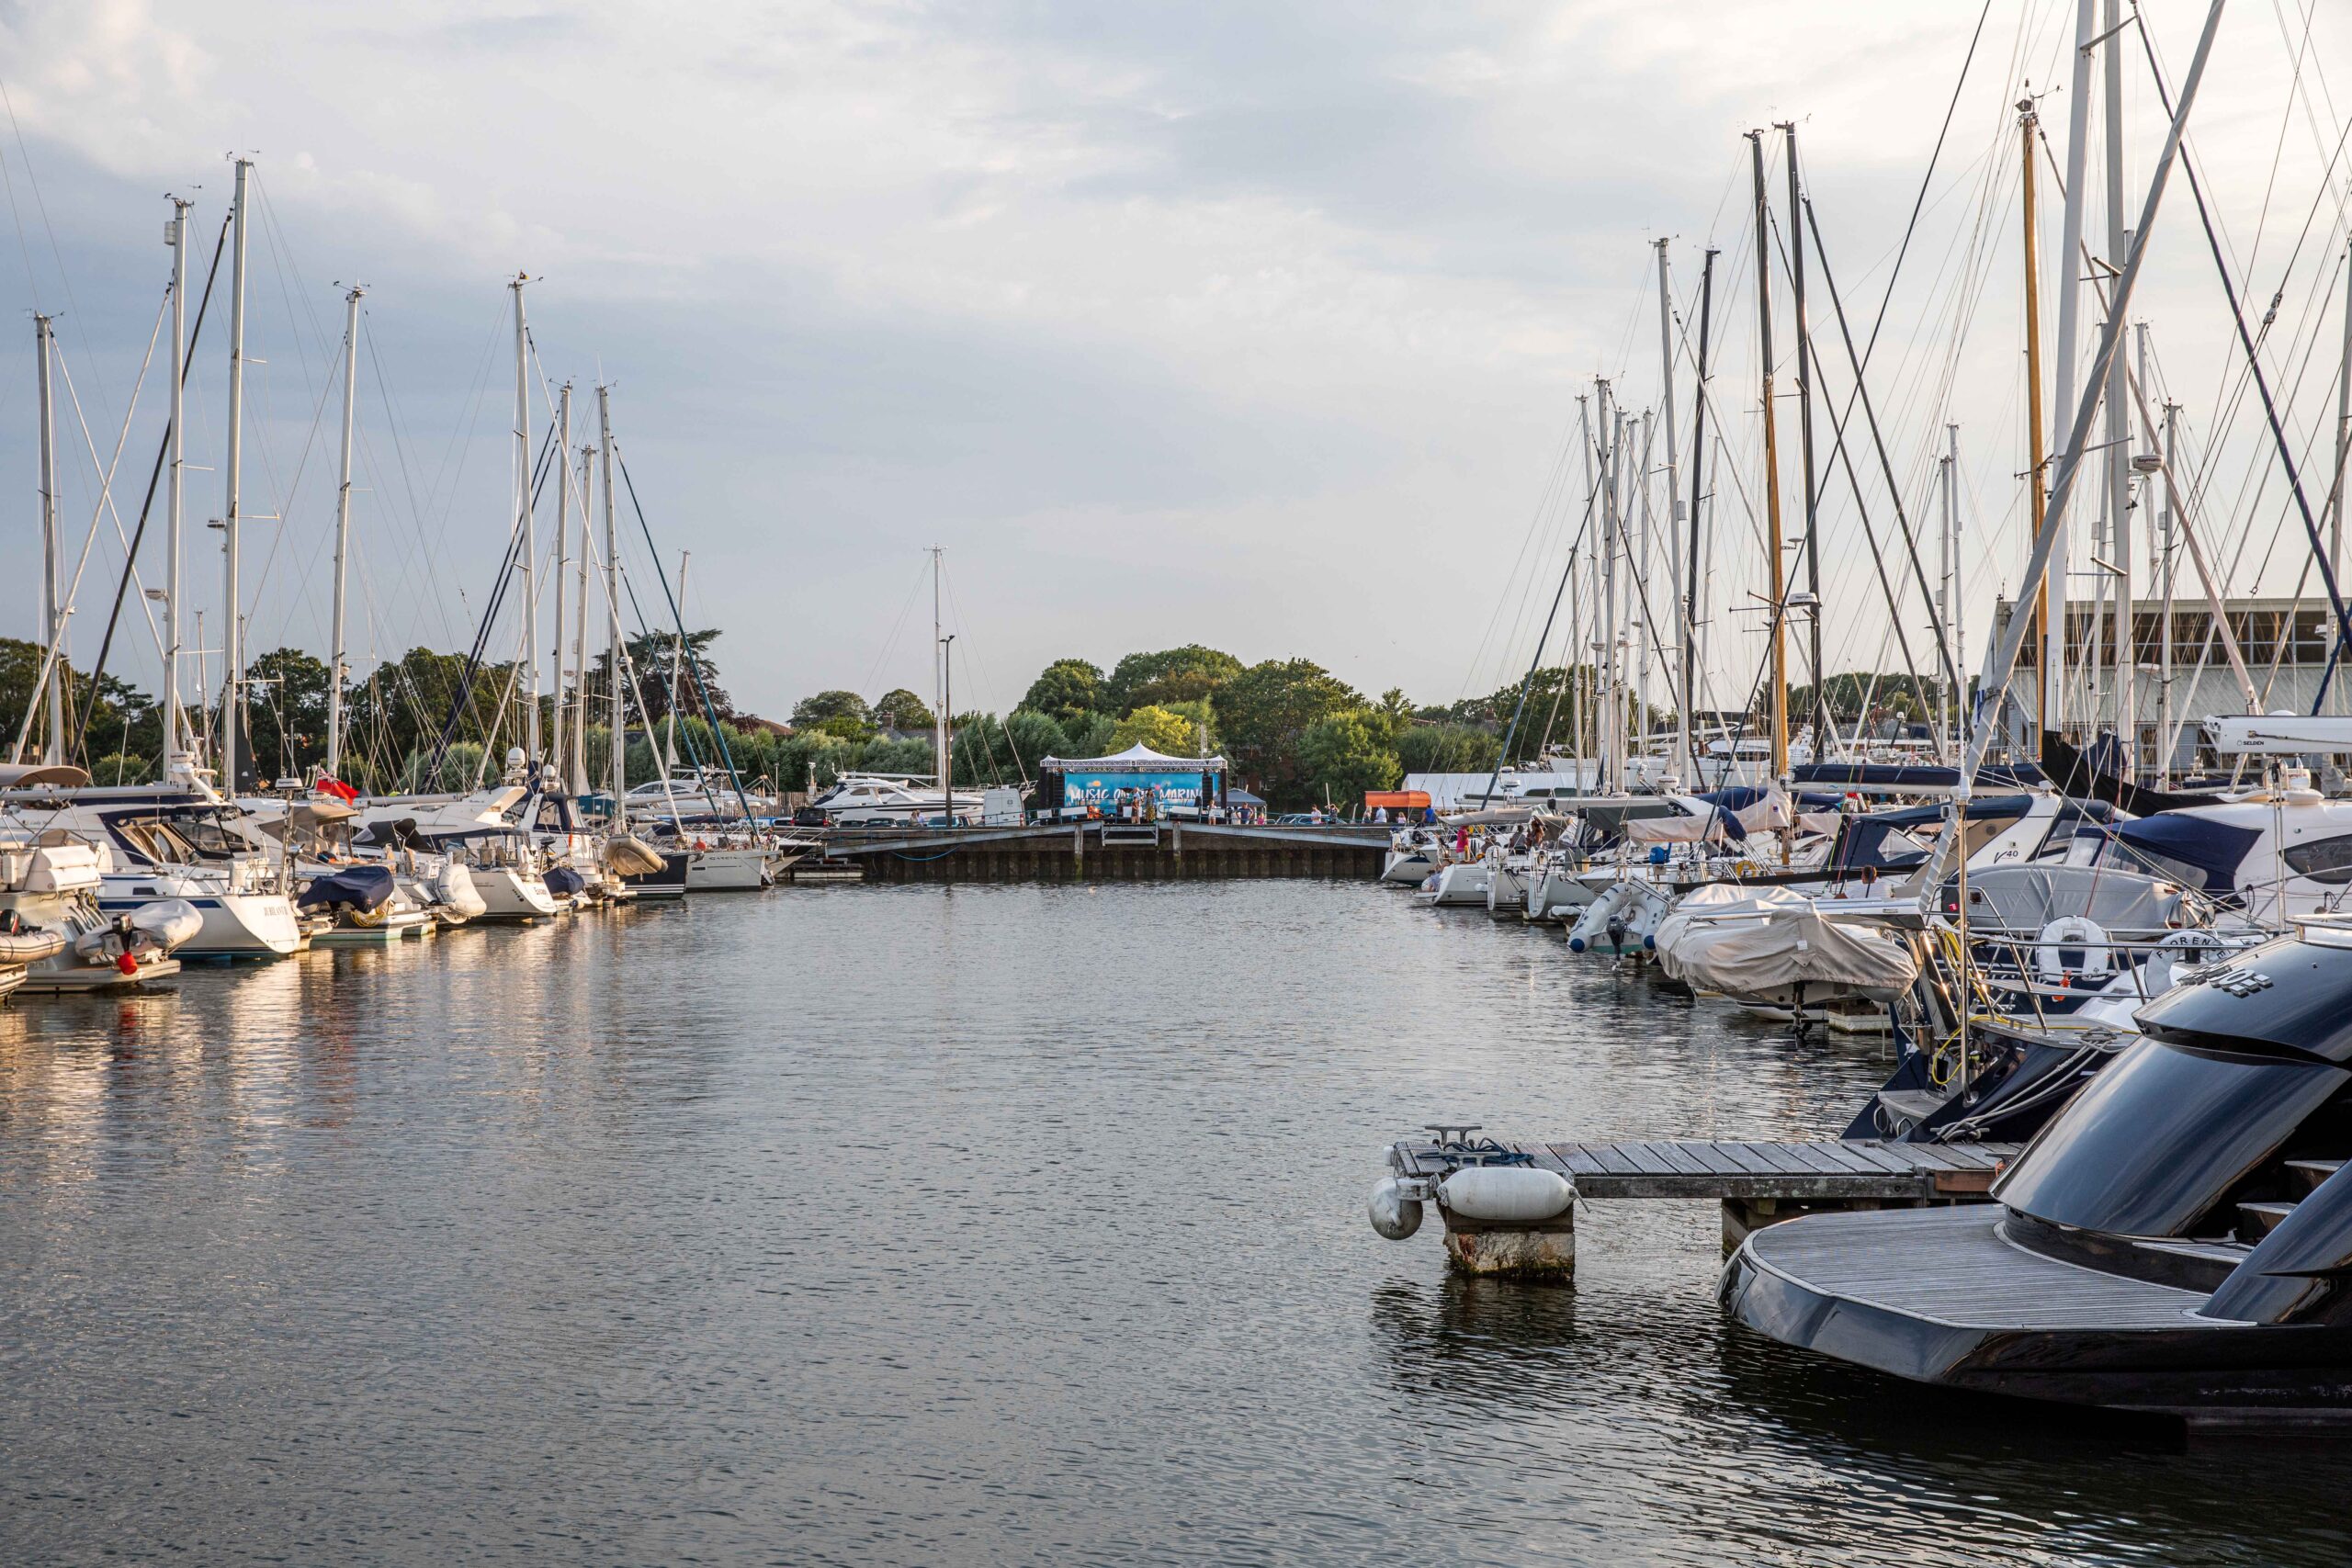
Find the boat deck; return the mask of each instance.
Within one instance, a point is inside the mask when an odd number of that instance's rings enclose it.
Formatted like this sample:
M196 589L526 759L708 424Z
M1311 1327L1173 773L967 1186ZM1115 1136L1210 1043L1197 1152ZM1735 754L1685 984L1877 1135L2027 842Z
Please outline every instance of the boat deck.
M2078 1267L2017 1247L1998 1233L2005 1211L1989 1206L1907 1210L1889 1213L1818 1214L1757 1231L1746 1241L1746 1254L1760 1268L1819 1297L1876 1308L1939 1326L2017 1331L2171 1329L2215 1325L2185 1320L2209 1298L2203 1293Z
M1580 1199L1685 1199L1822 1201L1915 1200L1981 1196L2003 1165L2015 1158L2022 1145L2015 1144L1939 1145L1881 1141L1760 1142L1704 1140L1588 1142L1506 1141L1472 1146L1455 1139L1397 1142L1390 1150L1390 1168L1403 1177L1439 1177L1460 1166L1514 1156L1569 1178ZM1440 1134L1476 1132L1476 1128L1446 1129Z

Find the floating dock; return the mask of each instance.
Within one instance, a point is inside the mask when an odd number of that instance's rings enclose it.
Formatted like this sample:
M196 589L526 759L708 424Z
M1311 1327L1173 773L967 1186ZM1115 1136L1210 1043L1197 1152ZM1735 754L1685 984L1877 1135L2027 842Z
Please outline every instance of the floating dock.
M1870 1140L1768 1142L1700 1140L1589 1142L1474 1140L1477 1126L1436 1125L1427 1138L1397 1142L1387 1152L1394 1192L1404 1203L1434 1203L1444 1221L1448 1264L1464 1273L1563 1280L1574 1277L1574 1214L1577 1203L1600 1200L1715 1199L1723 1205L1724 1251L1728 1256L1753 1229L1806 1213L1980 1202L2022 1145L1987 1143L1946 1145ZM1447 1179L1469 1168L1548 1172L1560 1182L1522 1181L1529 1193L1496 1206L1492 1199L1449 1201ZM1558 1194L1558 1213L1544 1215L1545 1191Z
M806 866L861 866L870 882L1140 881L1288 877L1372 879L1383 869L1392 830L1381 827L1284 825L1248 827L1182 821L1131 823L1088 821L1000 828L831 829L816 833L825 847L801 863Z

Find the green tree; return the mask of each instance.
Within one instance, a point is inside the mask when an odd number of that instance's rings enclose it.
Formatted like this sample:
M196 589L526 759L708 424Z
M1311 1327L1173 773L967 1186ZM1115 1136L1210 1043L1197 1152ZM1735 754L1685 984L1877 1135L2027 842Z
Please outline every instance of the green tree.
M1002 719L991 713L969 713L957 716L951 747L955 784L963 788L1015 787L1024 784L1035 773L1036 761L1054 750L1050 744L1031 750L1030 745L1046 738L1037 726L1044 716L1017 712ZM1030 743L1016 746L1014 733L1026 730Z
M829 732L842 735L843 739L861 738L873 732L872 714L862 698L853 692L836 689L822 692L801 700L794 708L792 721L796 728L827 728L829 721L848 720L850 728L832 728Z
M708 649L721 633L715 627L688 633L684 640L691 663L680 664L677 658L678 635L671 630L649 632L628 640L628 663L625 673L634 672L639 689L625 693L625 701L632 715L656 721L666 716L673 684L673 666L676 664L675 685L682 712L700 716L704 711L703 697L693 679L697 670L712 706L722 722L739 717L720 682ZM610 652L599 653L591 664L590 689L594 694L610 692Z
M322 761L325 752L331 673L325 662L297 649L281 648L258 657L247 668L246 722L249 743L247 755L257 778L302 778L312 764Z
M78 732L81 756L99 755L104 763L103 782L112 782L119 762L128 782L143 782L161 748L160 713L156 702L112 675L100 677L94 700L89 675L61 660L65 682L66 730L69 740ZM25 639L0 637L0 748L12 742L36 696L36 688L44 660L43 646ZM28 755L38 756L45 735L45 714L35 712L28 734ZM93 778L102 777L93 765Z
M916 739L897 741L876 739L854 750L851 769L854 771L888 773L929 774L933 773L933 750L930 739Z
M1114 750L1113 739L1115 730L1115 721L1103 713L1091 712L1080 715L1061 726L1067 744L1056 753L1067 758L1081 759L1105 755Z
M1310 726L1337 714L1362 711L1365 705L1356 691L1308 660L1262 661L1219 685L1212 699L1218 727L1234 756L1261 782L1261 792L1276 807L1294 807L1313 799L1297 753L1300 738Z
M1916 721L1933 712L1942 682L1926 678L1915 682L1907 673L1854 671L1829 675L1823 683L1832 717L1848 724L1863 716L1864 698L1869 697L1871 717L1892 716ZM1790 688L1790 712L1794 723L1804 723L1814 713L1814 689L1810 683Z
M1033 682L1017 707L1042 714L1059 723L1102 706L1102 671L1094 664L1073 657L1054 660Z
M1123 750L1139 743L1169 755L1189 755L1197 744L1197 731L1193 724L1182 716L1153 704L1136 707L1117 722L1112 742L1114 749Z
M1165 705L1210 698L1222 684L1243 673L1243 664L1232 655L1196 643L1158 652L1132 653L1122 659L1103 683L1102 706L1114 716L1124 716L1141 705Z
M904 732L929 731L934 721L934 716L924 702L910 690L899 688L892 691L875 700L868 709L874 722L878 728L892 728Z
M1059 724L1044 713L1023 708L1012 713L1006 718L1007 744L1020 764L1016 771L1023 776L1035 778L1037 762L1046 756L1071 756L1071 740Z
M1465 726L1416 723L1397 731L1392 746L1404 773L1476 773L1494 770L1500 759L1500 737L1481 728Z
M472 744L478 756L494 747L499 755L521 734L520 691L513 663L482 664L467 685L464 657L416 647L399 659L379 665L351 689L348 698L345 778L375 787L390 787L408 772L413 752L430 753L447 726L450 741ZM435 777L448 777L446 767Z
M1394 789L1404 771L1396 753L1385 743L1384 726L1377 714L1339 713L1310 725L1299 738L1298 763L1314 795L1344 809L1360 806L1365 791Z
M1038 761L1046 757L1068 754L1069 741L1057 725L1046 715L1021 708L1001 719L991 714L967 715L959 719L953 747L956 781L961 786L1009 785L1024 784L1035 777Z

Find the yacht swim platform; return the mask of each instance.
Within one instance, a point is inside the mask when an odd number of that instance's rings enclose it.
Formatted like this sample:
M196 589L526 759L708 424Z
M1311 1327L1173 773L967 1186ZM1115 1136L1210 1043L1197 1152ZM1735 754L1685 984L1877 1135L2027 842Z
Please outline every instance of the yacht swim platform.
M1517 1141L1474 1138L1477 1126L1433 1125L1429 1137L1398 1141L1387 1152L1391 1186L1405 1202L1433 1204L1443 1220L1448 1263L1460 1272L1564 1280L1574 1277L1574 1213L1577 1203L1600 1200L1717 1200L1723 1206L1724 1251L1730 1254L1750 1232L1782 1219L1826 1211L1937 1206L1985 1201L1996 1174L2020 1152L2023 1145L2006 1143L1933 1144L1874 1140L1791 1142L1730 1140ZM1544 1215L1545 1182L1534 1178L1510 1178L1528 1190L1516 1197L1473 1196L1467 1187L1448 1188L1450 1178L1477 1168L1549 1173L1558 1213Z

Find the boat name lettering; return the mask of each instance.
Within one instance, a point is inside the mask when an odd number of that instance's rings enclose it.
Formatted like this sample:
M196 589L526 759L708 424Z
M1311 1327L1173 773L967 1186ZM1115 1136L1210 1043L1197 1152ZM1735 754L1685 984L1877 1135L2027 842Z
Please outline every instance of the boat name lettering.
M2247 998L2272 986L2274 982L2267 975L2238 966L2221 970L2202 979L2202 983L2223 990L2235 997Z

